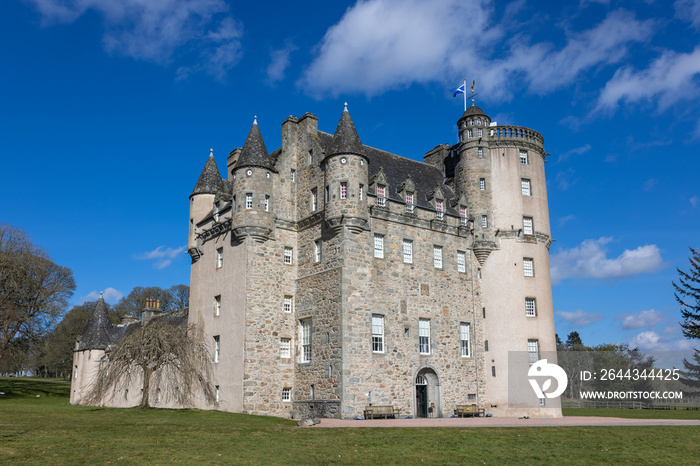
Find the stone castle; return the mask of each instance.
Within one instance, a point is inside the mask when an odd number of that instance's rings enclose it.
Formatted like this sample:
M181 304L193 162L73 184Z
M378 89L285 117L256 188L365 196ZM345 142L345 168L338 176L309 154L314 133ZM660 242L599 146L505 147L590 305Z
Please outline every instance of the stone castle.
M189 324L197 325L211 345L217 401L210 409L288 417L358 417L370 405L395 407L402 416L441 417L450 415L457 405L474 404L495 415L562 416L558 399L540 399L531 393L532 403L523 405L509 401L509 379L515 371L522 375L543 353L556 351L549 263L550 231L544 165L546 155L540 133L518 126L497 126L478 106L471 105L458 120L459 142L436 146L419 162L362 144L346 106L333 135L318 130L318 120L312 113L283 121L281 148L268 152L256 120L242 148L230 152L224 180L211 153L190 197L188 252L192 258ZM527 382L516 390L531 392Z

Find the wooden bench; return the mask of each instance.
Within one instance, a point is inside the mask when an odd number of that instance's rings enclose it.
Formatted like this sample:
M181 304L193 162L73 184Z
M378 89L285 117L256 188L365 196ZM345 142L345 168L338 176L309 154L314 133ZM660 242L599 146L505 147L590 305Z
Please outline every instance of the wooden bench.
M454 414L460 417L482 417L486 414L484 408L480 408L475 404L471 404L469 405L457 405L455 411L454 409Z
M376 405L371 406L366 406L364 412L364 418L367 419L382 418L387 419L390 417L397 419L399 415L399 410L390 405L382 406Z

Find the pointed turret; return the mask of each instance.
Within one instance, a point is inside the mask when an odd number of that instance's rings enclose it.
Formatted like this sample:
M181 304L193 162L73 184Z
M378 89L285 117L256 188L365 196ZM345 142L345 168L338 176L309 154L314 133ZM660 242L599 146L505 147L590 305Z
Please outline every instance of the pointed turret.
M364 155L361 147L363 147L347 107L347 103L345 103L345 107L329 148L327 156L342 154L351 154Z
M210 154L190 197L200 194L216 194L222 183L222 179L213 154L213 149L210 149Z
M257 121L257 116L254 121L237 162L235 168L248 167L260 167L275 171L274 164L266 149Z
M107 306L101 294L99 299L90 317L76 348L77 351L97 349L105 350L112 342L113 326L109 318L107 310Z

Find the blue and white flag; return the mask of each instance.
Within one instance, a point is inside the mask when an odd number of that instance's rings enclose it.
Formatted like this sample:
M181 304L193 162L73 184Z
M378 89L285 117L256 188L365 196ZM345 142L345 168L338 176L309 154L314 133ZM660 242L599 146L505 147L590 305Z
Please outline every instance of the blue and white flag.
M456 89L452 95L454 97L455 97L459 94L465 94L465 85L464 82L461 86Z

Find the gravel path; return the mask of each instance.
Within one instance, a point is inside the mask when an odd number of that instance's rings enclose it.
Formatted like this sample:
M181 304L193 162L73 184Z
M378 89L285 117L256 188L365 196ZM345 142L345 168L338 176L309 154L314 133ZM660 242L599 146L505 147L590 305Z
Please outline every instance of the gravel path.
M348 427L525 427L548 426L700 426L700 420L650 419L636 419L605 417L568 416L561 418L534 418L526 419L503 417L461 418L410 419L346 420L322 418L320 424L312 426L317 428Z

